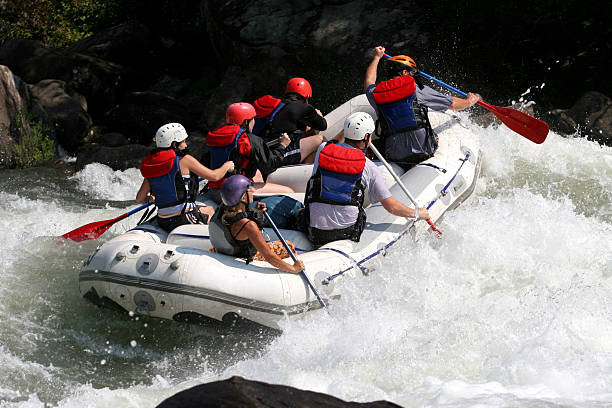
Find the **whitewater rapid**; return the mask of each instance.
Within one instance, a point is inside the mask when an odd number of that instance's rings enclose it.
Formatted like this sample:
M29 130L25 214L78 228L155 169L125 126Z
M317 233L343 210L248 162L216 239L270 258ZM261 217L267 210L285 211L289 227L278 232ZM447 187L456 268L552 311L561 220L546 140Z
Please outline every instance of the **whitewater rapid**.
M612 404L612 149L581 138L563 138L551 132L543 145L536 145L505 128L482 128L461 117L480 138L484 155L483 168L474 199L468 205L446 215L439 224L444 238L424 235L416 243L406 240L392 250L372 275L344 281L343 298L329 303L331 317L321 313L296 322L285 322L282 334L258 328L216 329L126 315L96 307L80 297L77 276L83 261L102 242L135 226L138 214L117 224L96 241L61 245L53 238L88 222L111 219L136 206L132 200L142 179L137 170L115 171L95 163L69 178L51 169L0 172L0 249L0 407L151 407L184 388L234 375L321 392L354 401L388 400L405 407L600 407Z

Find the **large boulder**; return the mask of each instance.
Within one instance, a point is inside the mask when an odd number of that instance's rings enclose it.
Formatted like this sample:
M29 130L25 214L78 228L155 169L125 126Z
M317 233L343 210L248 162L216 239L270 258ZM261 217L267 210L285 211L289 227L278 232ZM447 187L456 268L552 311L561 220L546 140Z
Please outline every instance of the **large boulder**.
M557 109L550 112L548 117L552 129L563 135L578 134L605 145L612 146L612 100L604 94L593 91L585 93L570 109Z
M270 2L245 2L220 0L204 0L202 4L202 15L205 20L213 48L219 61L232 68L227 70L221 84L211 96L205 120L212 125L223 121L222 112L229 104L240 100L249 101L269 93L281 97L288 79L295 76L306 77L313 87L313 104L326 113L351 97L363 92L362 85L366 67L371 57L371 49L378 45L386 46L390 54L408 54L416 58L422 57L419 62L431 61L432 56L425 53L428 35L420 31L418 24L409 24L422 13L418 2L400 2L389 0L339 0L333 1L307 0L283 3L283 7L272 7Z
M28 40L9 40L0 45L0 64L6 65L26 82L32 84L47 79L57 79L65 82L69 88L74 90L85 97L89 105L88 109L91 114L103 113L121 97L128 86L135 87L134 83L129 83L129 71L117 64L94 57L68 51L58 51L46 48L34 41Z
M5 66L0 66L0 168L11 167L15 166L17 150L16 145L22 141L25 136L33 132L26 119L29 109L28 104L29 94L27 90L26 84L13 74L9 68Z
M30 86L31 92L39 107L45 111L48 124L53 128L55 136L57 142L70 153L74 153L81 144L92 124L92 120L87 111L87 107L86 102L83 97L75 93L69 94L64 81L47 79L41 81L34 85Z
M110 130L124 134L130 143L147 145L151 143L159 127L167 123L176 122L180 123L187 129L193 129L195 122L189 112L187 106L177 99L155 92L134 92L128 94L120 103L107 112L101 122Z
M91 144L83 147L77 152L76 169L78 171L83 169L87 164L94 163L100 163L108 166L115 170L125 170L129 168L138 168L141 162L153 149L153 147L134 144L130 144L117 147L108 147L95 144Z
M136 67L142 69L140 73L145 75L149 72L151 72L150 67L158 64L156 59L162 47L161 40L151 32L148 28L138 21L129 21L96 33L91 36L81 40L70 46L67 50L73 53L78 53L87 55L118 64L125 67Z
M270 384L264 382L247 380L241 377L235 376L226 380L213 382L196 386L178 393L159 404L157 408L277 408L285 408L289 407L304 408L324 407L331 408L400 408L400 406L386 401L379 401L363 403L353 402L347 402L332 396L316 392L300 390L289 386Z
M97 143L92 143L85 146L77 152L76 169L78 171L84 168L87 164L94 163L100 163L108 166L114 170L125 170L129 168L139 168L141 161L156 148L154 144L149 144L146 146L138 144L125 144L118 146L111 146L103 145L102 143L107 135L103 135ZM189 132L189 136L187 140L188 146L188 153L200 161L204 158L208 150L203 134L197 131ZM120 139L121 135L118 134L114 137Z

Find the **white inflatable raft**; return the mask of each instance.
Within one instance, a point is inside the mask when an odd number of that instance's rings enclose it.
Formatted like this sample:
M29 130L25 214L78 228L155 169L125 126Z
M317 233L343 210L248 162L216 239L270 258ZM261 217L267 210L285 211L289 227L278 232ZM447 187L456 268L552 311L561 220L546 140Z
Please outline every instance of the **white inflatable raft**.
M190 321L233 320L238 316L269 327L278 328L281 319L291 319L322 310L321 306L302 276L281 272L264 261L254 261L247 265L244 260L212 252L207 225L183 225L167 235L152 222L143 224L102 244L85 262L79 277L80 293L94 303L160 318ZM314 251L303 233L281 229L284 238L293 241L306 268L306 273L324 299L333 299L342 295L342 280L373 270L374 260L385 255L401 239L415 239L430 227L423 221L416 222L391 215L379 204L366 205L367 223L359 243L346 240L333 242ZM473 193L480 170L481 159L478 138L462 125L457 117L444 113L429 112L431 123L439 137L439 147L434 157L410 169L401 179L420 206L428 207L432 219L435 223L448 211L466 202ZM303 200L306 183L312 172L312 165L299 165L281 168L270 176L270 181L291 186L296 192L292 197ZM359 95L327 115L328 129L324 135L330 139L341 131L345 117L356 111L374 112L364 95ZM410 202L385 168L381 167L385 180L395 198L412 207ZM265 229L271 240L278 239L273 231ZM401 174L400 166L393 167Z

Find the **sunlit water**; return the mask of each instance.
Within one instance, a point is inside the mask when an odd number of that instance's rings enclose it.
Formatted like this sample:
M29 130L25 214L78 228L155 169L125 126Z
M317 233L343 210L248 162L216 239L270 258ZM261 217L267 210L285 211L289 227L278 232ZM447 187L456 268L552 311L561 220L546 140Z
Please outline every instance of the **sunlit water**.
M506 129L470 127L480 135L484 154L483 171L472 203L448 215L438 224L445 234L440 241L426 234L416 244L407 240L393 250L374 275L343 281L343 298L330 303L331 316L315 315L298 322L286 322L282 334L254 327L210 328L122 314L96 307L79 296L77 276L83 261L100 243L136 225L138 214L115 225L98 240L60 245L52 238L89 222L114 218L136 206L132 199L142 179L136 169L116 173L103 165L91 165L69 179L54 169L0 172L0 262L0 407L152 407L174 393L194 385L235 375L327 393L343 399L363 402L385 399L406 407L612 407L612 150L581 138L565 139L551 133L543 145L536 145Z

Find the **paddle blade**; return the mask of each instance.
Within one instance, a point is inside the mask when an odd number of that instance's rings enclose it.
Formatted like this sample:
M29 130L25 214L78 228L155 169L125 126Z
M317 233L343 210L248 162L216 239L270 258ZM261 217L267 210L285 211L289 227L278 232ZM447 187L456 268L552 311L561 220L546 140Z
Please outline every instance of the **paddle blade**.
M512 130L537 144L541 144L546 138L549 131L549 127L547 123L531 116L523 112L510 108L494 106L482 101L478 101L478 103L488 109L503 123Z
M61 238L68 239L78 242L97 238L101 235L115 223L119 221L127 216L127 214L124 214L116 218L109 220L93 222L80 227L67 233L62 235Z
M431 219L427 219L426 222L430 225L431 229L435 234L437 238L441 238L442 234L442 233L436 226Z

